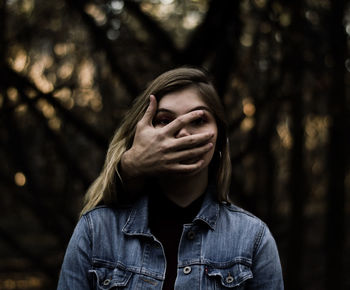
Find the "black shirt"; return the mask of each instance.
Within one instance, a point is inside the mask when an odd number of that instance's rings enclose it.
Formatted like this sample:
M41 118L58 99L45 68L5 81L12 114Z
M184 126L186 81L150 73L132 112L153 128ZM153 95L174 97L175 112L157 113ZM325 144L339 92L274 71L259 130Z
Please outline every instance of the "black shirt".
M177 205L171 201L163 194L151 194L149 200L149 226L153 235L162 243L164 250L167 263L166 275L163 288L165 290L174 289L175 281L177 274L177 262L178 249L184 224L191 223L199 211L201 207L204 197L204 195L200 196L197 200L193 201L190 205L184 208Z

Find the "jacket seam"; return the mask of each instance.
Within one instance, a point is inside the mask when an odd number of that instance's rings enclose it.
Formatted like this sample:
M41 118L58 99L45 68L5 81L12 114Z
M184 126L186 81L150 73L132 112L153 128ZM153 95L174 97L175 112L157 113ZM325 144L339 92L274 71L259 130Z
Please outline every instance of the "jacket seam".
M240 208L234 207L236 208L232 208L232 205L230 206L223 204L224 207L231 212L233 212L243 214L255 219L260 220L260 219L253 214L247 211Z
M130 272L134 274L143 275L154 278L155 279L160 280L164 279L162 273L153 271L150 271L142 267L134 266L129 266L119 261L112 262L112 261L103 260L96 257L93 258L93 263L92 268L95 269L102 268L106 267L108 269L112 269L117 268L121 270Z
M260 222L261 228L259 232L258 233L256 240L254 244L253 255L253 259L255 258L256 254L257 253L259 248L261 245L262 239L266 232L266 225L262 222Z
M90 246L89 244L91 250L90 253L89 261L90 263L90 268L92 268L93 262L92 263L93 251L93 227L91 218L87 217L89 216L84 215L83 217L87 223L88 227L88 232L87 232L90 244Z

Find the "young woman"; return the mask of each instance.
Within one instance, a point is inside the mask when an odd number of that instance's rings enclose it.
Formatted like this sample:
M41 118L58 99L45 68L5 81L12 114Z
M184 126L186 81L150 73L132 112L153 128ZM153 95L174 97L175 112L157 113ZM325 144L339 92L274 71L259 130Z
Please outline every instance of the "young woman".
M204 71L192 68L179 68L167 72L156 78L135 102L117 131L109 147L104 167L100 175L91 186L86 196L86 203L67 249L61 271L58 289L228 289L283 289L282 273L276 244L266 225L256 217L230 203L229 190L231 167L225 117L222 106L214 88Z

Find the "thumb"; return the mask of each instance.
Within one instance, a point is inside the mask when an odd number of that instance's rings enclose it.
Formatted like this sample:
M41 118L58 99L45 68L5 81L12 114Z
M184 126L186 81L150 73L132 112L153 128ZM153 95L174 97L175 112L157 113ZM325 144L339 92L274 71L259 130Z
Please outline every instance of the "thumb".
M150 95L149 100L150 98L150 101L147 109L142 119L143 119L143 122L149 125L152 125L152 122L156 112L157 108L157 101L154 95Z

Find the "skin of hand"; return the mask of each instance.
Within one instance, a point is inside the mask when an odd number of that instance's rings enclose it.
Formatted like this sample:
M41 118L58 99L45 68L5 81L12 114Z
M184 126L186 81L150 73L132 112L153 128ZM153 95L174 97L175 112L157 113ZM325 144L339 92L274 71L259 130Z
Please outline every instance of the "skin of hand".
M214 146L209 140L214 136L213 132L200 133L180 138L175 138L176 133L185 126L203 115L203 111L199 110L193 111L178 117L166 126L159 128L155 128L152 122L157 110L157 101L155 96L151 95L149 105L142 119L138 122L132 147L123 154L121 161L121 167L124 178L131 179L140 177L160 175L168 173L190 173L196 171L203 165L203 160L199 158ZM187 160L194 160L193 163L181 163Z

